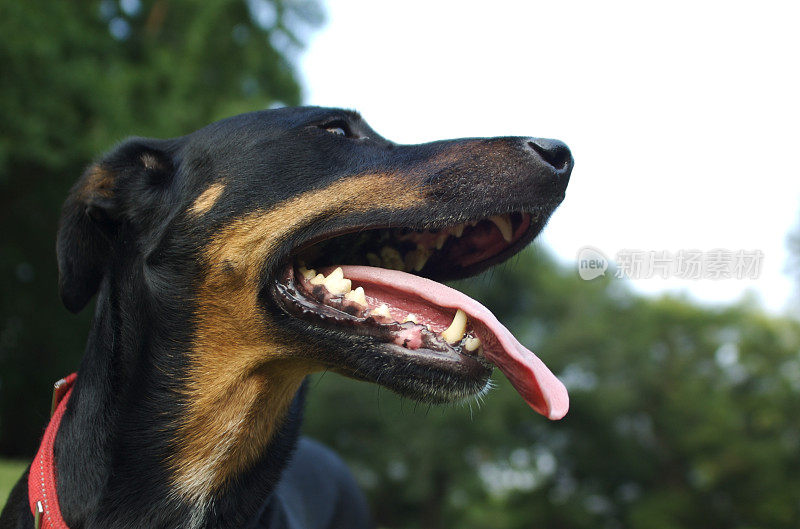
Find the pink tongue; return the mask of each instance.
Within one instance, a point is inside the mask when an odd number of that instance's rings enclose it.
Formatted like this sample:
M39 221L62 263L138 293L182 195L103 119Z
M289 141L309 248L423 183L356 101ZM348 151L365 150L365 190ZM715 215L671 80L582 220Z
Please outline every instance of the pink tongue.
M399 271L363 266L342 266L345 277L362 286L369 292L368 284L374 284L422 299L441 307L463 310L470 318L484 345L484 355L504 373L518 392L535 411L553 420L562 418L568 412L569 398L565 387L533 352L521 345L487 308L461 292L431 280Z

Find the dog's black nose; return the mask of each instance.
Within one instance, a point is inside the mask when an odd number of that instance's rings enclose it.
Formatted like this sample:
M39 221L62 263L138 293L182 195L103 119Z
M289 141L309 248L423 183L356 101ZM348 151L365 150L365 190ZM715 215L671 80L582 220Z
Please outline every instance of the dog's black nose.
M529 138L526 145L531 149L546 163L552 167L559 178L568 179L573 166L573 159L569 148L562 142L557 140L538 138Z

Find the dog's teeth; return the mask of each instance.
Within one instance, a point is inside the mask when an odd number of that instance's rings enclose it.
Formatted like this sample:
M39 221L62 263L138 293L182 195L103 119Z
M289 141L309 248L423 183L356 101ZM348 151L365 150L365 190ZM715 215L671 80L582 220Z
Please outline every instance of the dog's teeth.
M349 279L345 279L343 275L343 271L341 267L337 267L328 277L324 279L324 287L330 292L335 295L347 294L351 289L351 282Z
M431 255L431 251L428 249L418 248L416 252L416 258L413 267L414 271L421 271L424 267L426 265L427 261Z
M481 345L480 339L476 337L467 337L464 343L464 348L468 351L472 352L477 350Z
M317 274L316 276L309 280L312 285L321 285L323 284L325 280L325 276L322 274Z
M304 266L302 266L298 268L298 270L303 277L307 280L312 280L317 274L317 272L313 269L308 269Z
M352 285L351 280L347 279L345 279L339 284L339 288L337 294L345 294L350 292L352 287Z
M503 237L506 242L511 242L513 232L510 220L508 216L493 216L488 219L495 224L501 233Z
M444 232L439 234L435 242L435 246L437 250L441 250L444 245L445 242L449 236L449 234Z
M418 323L418 316L412 313L410 313L404 318L403 323L407 322Z
M445 341L451 344L459 342L463 337L466 330L467 318L465 313L461 309L457 309L455 316L450 326L444 331L441 334Z
M457 238L460 238L463 234L466 225L463 223L455 226L451 227L448 231Z
M413 266L416 259L416 251L410 251L405 254L404 259L404 271L409 272L413 271Z
M397 249L385 245L381 250L381 260L384 267L402 271L404 268L403 258Z
M345 299L355 303L362 306L367 306L367 303L363 287L359 287L345 294Z
M384 303L378 307L370 311L370 316L376 317L377 316L387 318L391 318L389 310L388 305Z
M478 223L478 221L472 220L474 221L469 221L467 224L472 227L475 227Z
M376 267L380 267L382 264L381 259L377 254L373 253L367 253L366 256L367 262L368 262L370 266Z
M413 250L407 253L405 257L405 269L408 271L421 271L424 267L432 252L430 249L423 248L422 246L418 246L416 250Z

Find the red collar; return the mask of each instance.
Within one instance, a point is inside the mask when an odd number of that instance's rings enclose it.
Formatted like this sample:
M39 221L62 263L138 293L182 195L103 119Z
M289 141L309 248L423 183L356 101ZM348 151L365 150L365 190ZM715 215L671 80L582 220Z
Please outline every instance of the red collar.
M52 414L50 421L46 429L38 451L31 465L28 481L28 491L30 507L35 520L35 528L40 529L69 529L62 517L57 496L54 454L53 449L56 436L77 376L75 372L55 383Z

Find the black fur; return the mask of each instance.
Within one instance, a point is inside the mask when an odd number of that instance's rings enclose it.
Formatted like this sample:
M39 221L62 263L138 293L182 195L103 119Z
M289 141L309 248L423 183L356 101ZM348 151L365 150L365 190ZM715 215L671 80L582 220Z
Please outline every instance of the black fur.
M391 355L367 338L323 327L289 316L271 299L269 285L294 248L325 233L371 226L441 227L473 218L518 211L537 213L542 224L494 261L503 260L533 239L563 197L573 160L564 146L525 138L473 139L402 147L380 137L355 113L335 109L297 108L250 113L218 122L185 137L169 140L129 139L92 166L76 184L64 206L57 242L61 296L68 310L78 312L97 294L94 320L76 385L55 444L59 494L64 518L72 529L159 528L195 527L361 528L370 524L364 501L342 463L329 450L301 440L295 461L285 468L297 446L305 387L299 390L284 420L258 461L213 494L212 503L200 513L172 490L167 462L173 454L177 421L186 409L184 386L189 375L187 355L195 335L198 286L205 270L199 255L210 237L232 221L256 210L266 210L293 197L361 174L388 174L421 190L427 200L399 211L374 202L368 212L339 216L332 214L296 228L261 265L261 310L280 330L274 338L289 349L304 341L306 354L347 375L380 382L410 397L435 399L433 388L463 387L471 392L470 373L455 375L435 365L415 364ZM32 528L27 498L27 476L22 477L0 518L0 528ZM186 213L202 191L224 178L225 194L208 212L197 219ZM453 275L471 275L479 270L467 269ZM346 136L329 132L338 126Z

